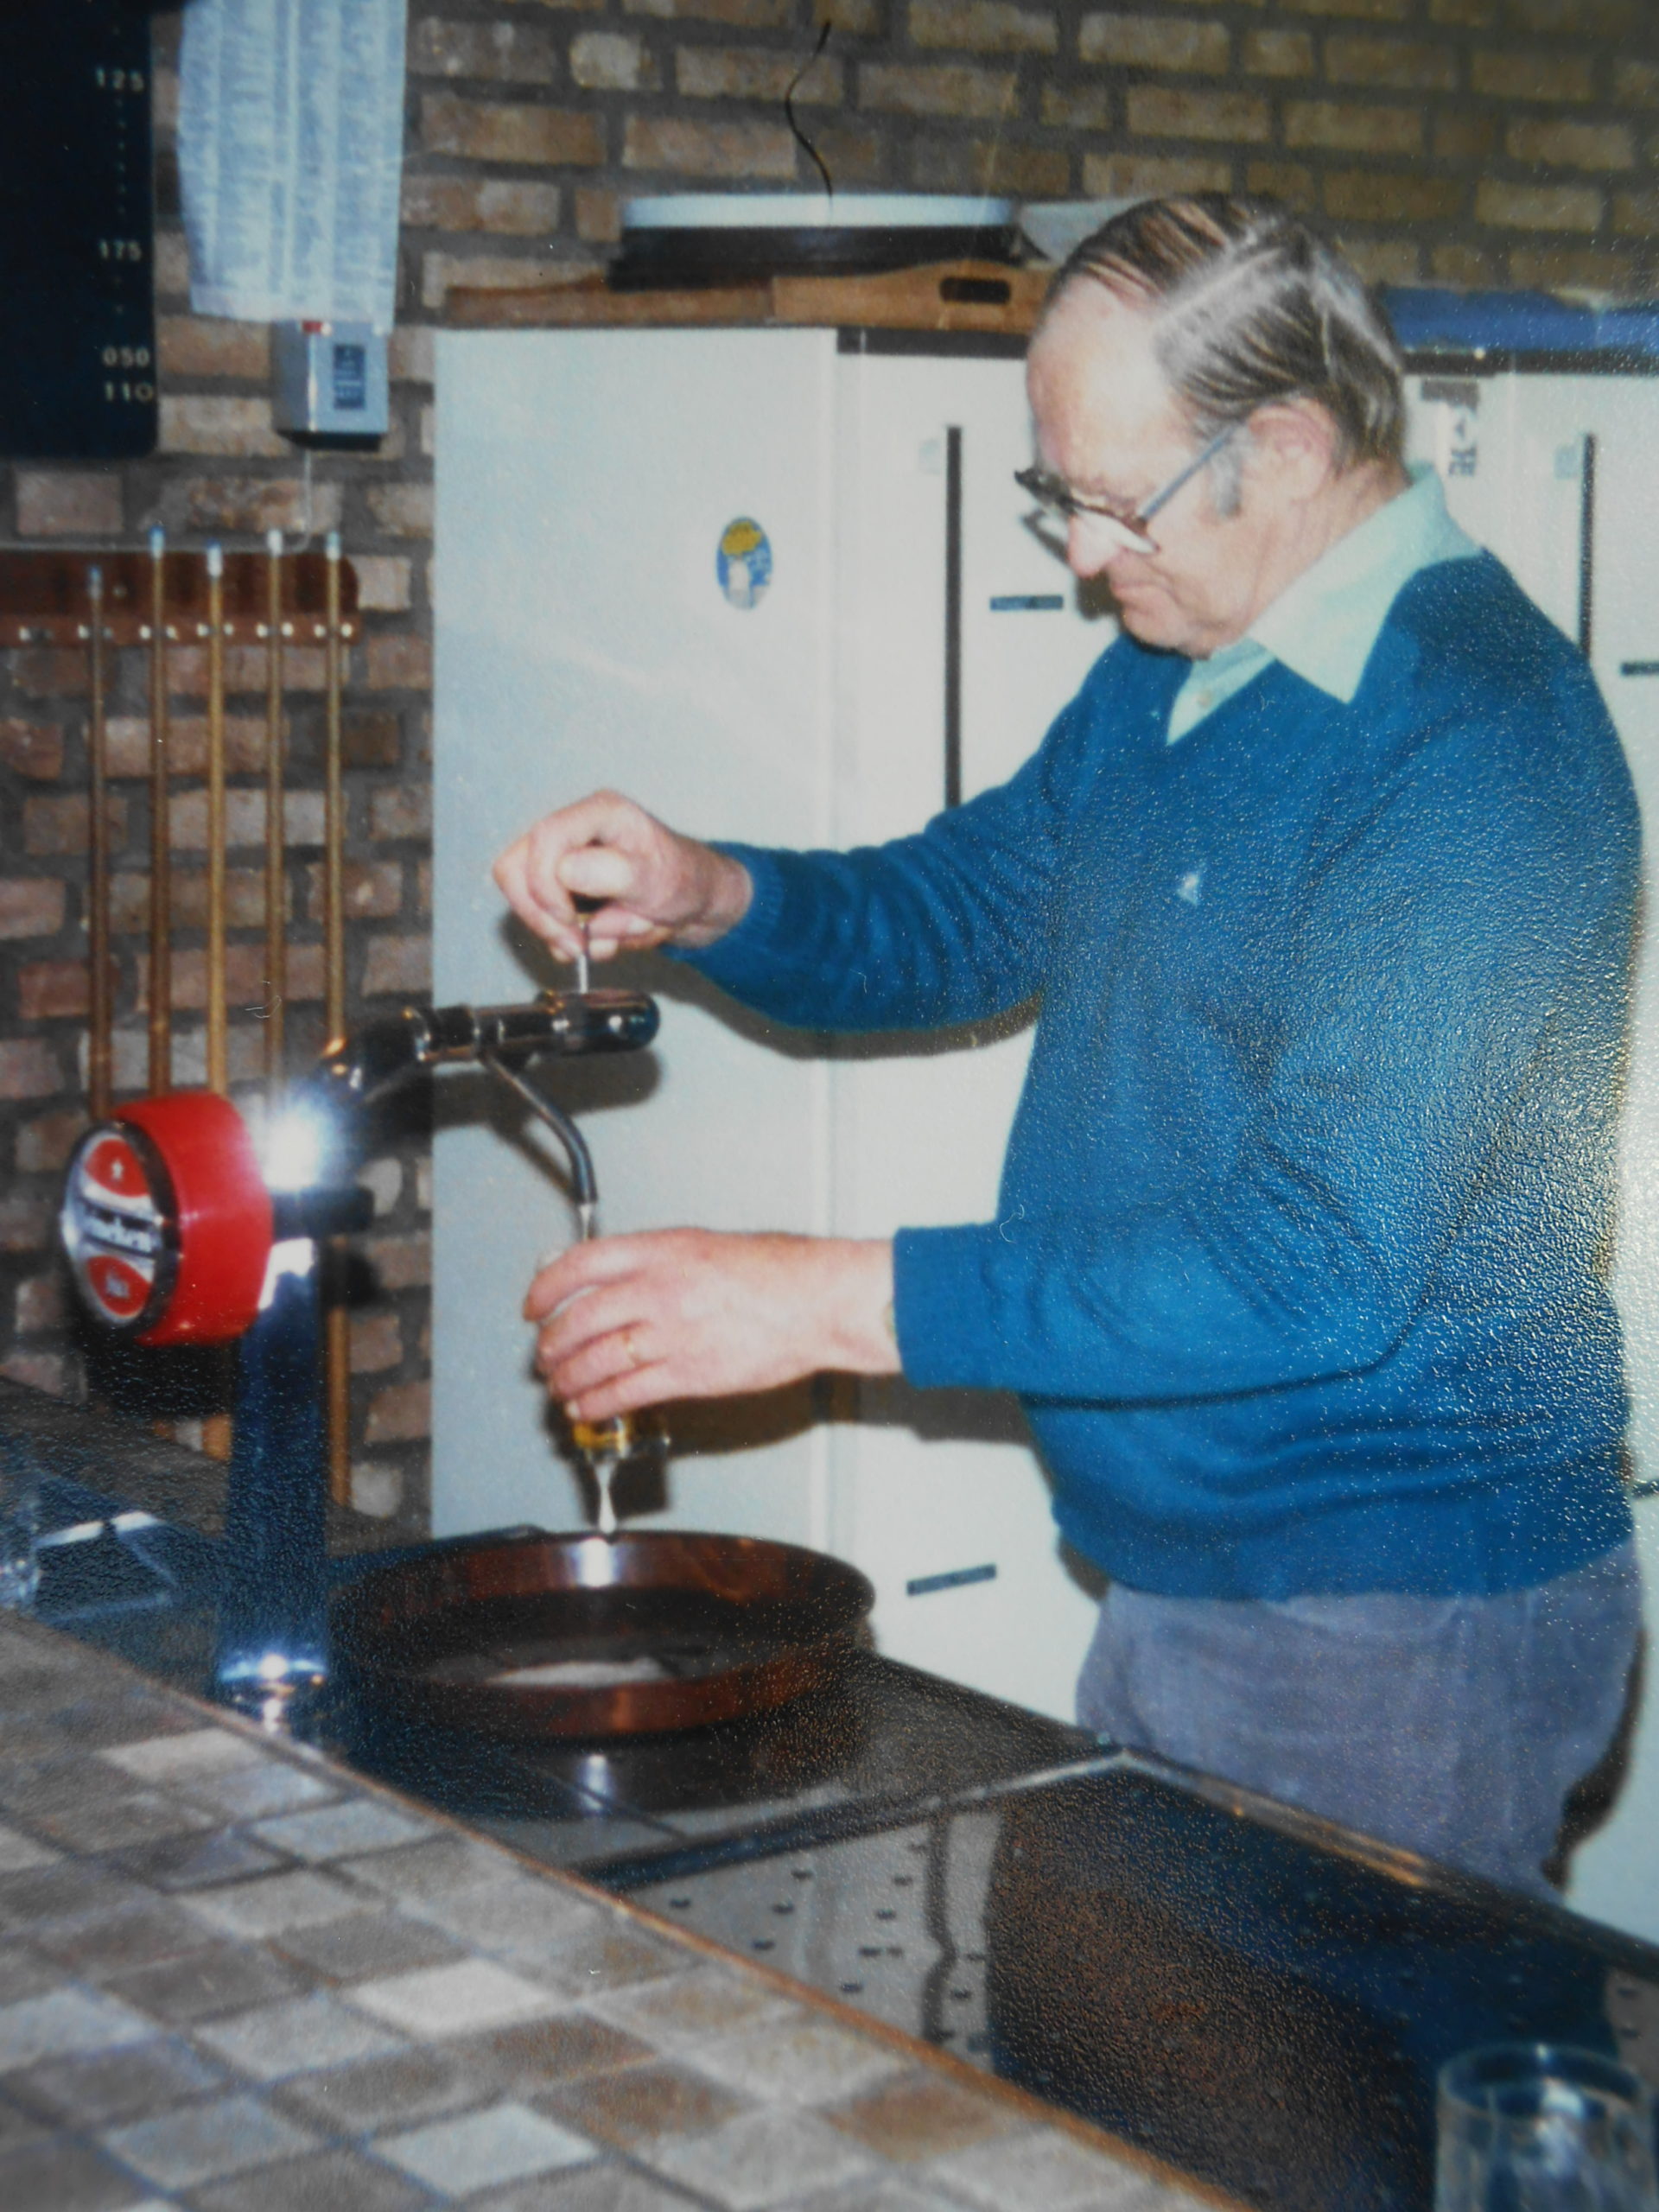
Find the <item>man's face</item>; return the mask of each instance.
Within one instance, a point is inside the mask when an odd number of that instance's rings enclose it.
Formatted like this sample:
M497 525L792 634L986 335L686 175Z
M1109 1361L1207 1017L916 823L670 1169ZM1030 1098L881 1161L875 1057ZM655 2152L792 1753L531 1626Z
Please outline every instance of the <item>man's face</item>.
M1041 463L1077 494L1131 512L1190 462L1200 446L1154 356L1154 313L1125 305L1096 282L1080 281L1064 296L1031 349L1027 380ZM1067 563L1079 577L1105 576L1118 603L1123 626L1143 643L1203 658L1243 633L1266 601L1261 591L1278 533L1274 503L1255 496L1247 457L1244 495L1236 515L1217 514L1211 471L1201 470L1147 525L1156 552L1127 550L1085 515L1068 524Z

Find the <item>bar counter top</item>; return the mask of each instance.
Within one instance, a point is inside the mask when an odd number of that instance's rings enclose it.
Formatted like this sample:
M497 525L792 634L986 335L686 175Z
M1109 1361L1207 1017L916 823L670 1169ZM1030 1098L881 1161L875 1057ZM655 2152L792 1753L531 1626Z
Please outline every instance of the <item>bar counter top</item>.
M298 1742L206 1702L223 1578L218 1466L114 1421L0 1387L0 1447L34 1457L47 1529L36 1611L0 1614L0 2212L387 2212L456 2203L523 2212L1188 2212L1204 2200L1285 2212L1414 2212L1432 2203L1435 2074L1452 2055L1494 2040L1564 2041L1618 2055L1659 2082L1659 1947L860 1650L833 1684L759 1719L610 1746L489 1744L385 1710L353 1681L349 1634L331 1696ZM342 1514L330 1535L335 1552L378 1553L415 1536ZM342 1592L374 1560L335 1560Z
M1092 2128L509 1849L35 1620L0 1614L0 2206L20 2212L403 2212L457 2203L490 2212L1183 2212L1212 2198Z

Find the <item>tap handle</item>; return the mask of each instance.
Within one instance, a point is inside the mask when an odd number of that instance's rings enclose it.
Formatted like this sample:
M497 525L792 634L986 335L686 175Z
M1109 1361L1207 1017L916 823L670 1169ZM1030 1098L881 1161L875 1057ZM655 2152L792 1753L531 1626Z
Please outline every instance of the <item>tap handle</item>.
M531 1002L476 1008L464 1004L439 1007L410 1007L361 1022L326 1048L315 1072L325 1090L365 1103L423 1067L494 1059L516 1067L540 1057L568 1057L638 1050L652 1043L660 1025L658 1004L645 994L601 989L582 994L549 991Z
M435 1062L493 1058L515 1065L539 1057L568 1057L638 1050L650 1044L657 1033L660 1018L656 1002L645 994L619 990L597 990L582 993L548 992L530 1003L480 1008L454 1007L435 1009L425 1018L429 1042L423 1058Z

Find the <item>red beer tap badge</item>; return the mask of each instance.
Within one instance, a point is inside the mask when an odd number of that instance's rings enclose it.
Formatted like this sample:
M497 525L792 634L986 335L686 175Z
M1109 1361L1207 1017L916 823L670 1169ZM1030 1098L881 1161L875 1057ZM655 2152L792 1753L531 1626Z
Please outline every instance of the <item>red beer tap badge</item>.
M96 1319L148 1344L227 1342L246 1332L257 1313L273 1234L271 1206L248 1129L230 1102L209 1091L182 1091L126 1105L83 1138L70 1160L60 1217L62 1238L80 1294Z
M93 1132L74 1158L64 1207L65 1240L81 1294L98 1316L116 1327L130 1328L141 1322L159 1288L164 1298L166 1285L157 1281L170 1259L166 1220L153 1183L152 1172L139 1157L128 1131L106 1124Z

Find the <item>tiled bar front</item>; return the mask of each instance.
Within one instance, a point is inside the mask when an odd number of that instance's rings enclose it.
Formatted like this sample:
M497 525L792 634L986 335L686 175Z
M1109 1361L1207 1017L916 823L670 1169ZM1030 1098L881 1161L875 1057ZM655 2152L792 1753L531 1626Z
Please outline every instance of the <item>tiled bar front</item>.
M16 2212L401 2212L460 2203L483 2212L1178 2212L1198 2199L1105 2139L821 2002L763 1971L712 1953L634 1910L148 1679L108 1655L16 1616L0 1618L0 2206Z

